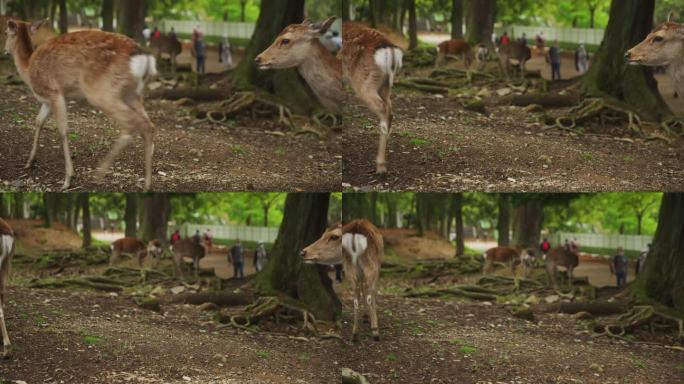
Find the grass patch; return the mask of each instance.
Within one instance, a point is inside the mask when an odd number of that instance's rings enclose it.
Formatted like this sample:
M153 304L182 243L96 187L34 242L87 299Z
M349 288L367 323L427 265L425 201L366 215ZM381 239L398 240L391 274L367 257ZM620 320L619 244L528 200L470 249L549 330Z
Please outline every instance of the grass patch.
M594 155L591 153L587 152L583 152L581 155L581 157L585 160L590 161L594 160Z
M34 318L37 325L45 325L47 324L47 320L43 317L42 316L38 316Z
M679 364L676 367L677 371L678 370L684 371L684 362Z
M366 119L361 122L361 125L362 129L367 130L372 130L374 129L374 125L371 121Z
M300 362L307 362L311 359L310 358L309 354L305 353L301 353L303 354L300 354L298 359L299 359Z
M242 147L242 146L235 144L236 145L231 145L230 148L231 152L236 155L242 155L246 152L245 151Z
M420 147L425 145L429 142L426 140L417 138L409 141L409 144L416 147Z
M635 360L634 359L633 364L636 369L645 369L645 363L643 361L639 360Z
M625 162L632 162L636 159L633 156L629 155L626 156L624 156L623 159Z
M264 351L257 351L256 353L257 357L264 359L266 359L268 356L268 352Z
M466 355L473 354L477 352L479 350L475 347L467 345L464 345L460 347L458 351Z
M76 141L80 139L81 135L77 132L69 132L67 135L69 139L69 140Z
M93 335L85 335L83 338L83 343L90 346L102 344L103 340L103 338L99 336Z
M389 354L388 352L387 359L389 361L395 361L397 360L397 356L394 352L390 352Z

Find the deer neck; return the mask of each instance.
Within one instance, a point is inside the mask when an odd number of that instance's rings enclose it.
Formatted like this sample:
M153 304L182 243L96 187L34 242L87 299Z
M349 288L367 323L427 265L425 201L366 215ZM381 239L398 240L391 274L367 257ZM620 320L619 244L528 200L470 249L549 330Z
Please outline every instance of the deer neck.
M684 96L684 54L678 60L673 62L668 66L666 71L672 82L674 88L678 94L680 98Z
M29 84L29 78L28 74L30 59L34 52L31 40L27 30L20 28L17 33L18 33L16 46L13 55L14 62L17 69L22 80Z
M314 40L311 44L311 52L298 68L298 71L323 105L325 107L337 112L340 108L341 96L343 91L342 72L341 62L328 51L318 40Z

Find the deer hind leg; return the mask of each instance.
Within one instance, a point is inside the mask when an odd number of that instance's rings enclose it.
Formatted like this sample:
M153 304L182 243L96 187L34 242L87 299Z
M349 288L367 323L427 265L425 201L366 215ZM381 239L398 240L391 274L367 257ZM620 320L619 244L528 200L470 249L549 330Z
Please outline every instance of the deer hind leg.
M29 158L26 164L25 169L31 168L34 163L37 152L38 145L39 141L40 133L50 115L51 111L50 104L48 103L42 103L41 107L35 123L35 129L32 147Z
M2 332L3 342L3 349L2 358L9 358L11 353L10 347L11 345L8 333L5 322L4 311L5 298L6 290L6 285L9 273L9 266L10 262L9 255L5 255L5 258L0 260L3 263L0 267L0 327Z
M374 286L370 286L366 285L364 294L366 302L367 310L369 315L371 327L372 334L375 341L379 341L380 339L379 333L377 311L376 290Z
M58 95L51 100L51 105L50 107L54 112L58 127L58 129L62 139L65 165L65 177L62 189L65 190L69 188L71 183L71 179L74 173L74 171L68 141L68 126L66 102L62 95Z
M390 97L390 88L389 79L385 79L383 84L379 88L375 87L370 87L360 92L363 100L372 112L376 114L380 121L379 129L379 138L378 151L376 159L376 173L383 174L387 173L386 155L388 138L391 132L392 125L392 115Z

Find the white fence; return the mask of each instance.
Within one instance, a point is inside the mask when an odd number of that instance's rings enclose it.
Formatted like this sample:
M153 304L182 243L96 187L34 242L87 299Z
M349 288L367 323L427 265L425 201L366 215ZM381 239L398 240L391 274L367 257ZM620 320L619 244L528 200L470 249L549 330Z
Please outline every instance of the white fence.
M558 245L564 244L565 239L571 240L575 237L580 247L592 247L612 249L616 249L622 247L627 250L639 251L645 249L649 243L653 240L652 236L636 235L615 235L599 234L571 233L560 232L553 235L552 241Z
M255 23L228 22L194 21L190 20L162 20L159 27L162 32L167 33L173 27L176 33L185 34L191 34L198 25L202 34L209 36L222 36L225 34L232 38L237 38L250 39L254 33L255 27Z
M261 241L269 243L274 243L277 237L279 228L275 227L242 226L236 225L211 225L189 224L184 224L179 226L169 226L168 231L169 237L173 231L180 228L181 236L185 238L193 235L198 229L202 235L209 228L215 238L226 239L240 239L246 241Z
M600 45L603 39L605 31L601 29L573 28L540 27L528 26L508 26L506 27L500 27L496 28L496 33L499 37L505 30L513 38L520 38L524 32L528 39L533 39L541 32L543 35L547 45L556 40L567 43L582 43L596 45Z

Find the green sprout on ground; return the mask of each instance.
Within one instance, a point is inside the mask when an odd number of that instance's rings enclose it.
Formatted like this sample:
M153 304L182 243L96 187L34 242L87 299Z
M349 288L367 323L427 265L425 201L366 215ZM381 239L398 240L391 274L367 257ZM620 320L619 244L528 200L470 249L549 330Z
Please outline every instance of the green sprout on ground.
M101 344L103 342L103 338L99 336L93 335L85 335L83 338L83 343L90 346L97 345Z
M264 351L257 351L256 353L257 357L264 359L266 359L268 356L268 352Z

